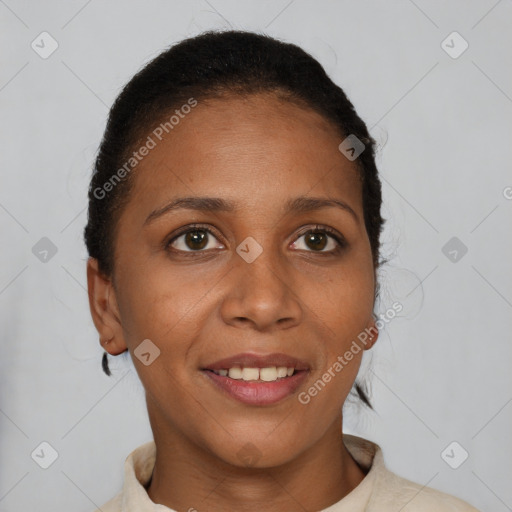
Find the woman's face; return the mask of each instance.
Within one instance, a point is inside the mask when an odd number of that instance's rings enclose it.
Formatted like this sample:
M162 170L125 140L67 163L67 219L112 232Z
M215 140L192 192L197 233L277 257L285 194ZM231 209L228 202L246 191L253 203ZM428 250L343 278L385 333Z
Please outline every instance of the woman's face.
M255 466L268 467L288 462L317 442L341 417L341 408L356 376L363 351L356 353L351 361L342 358L361 332L373 324L374 271L370 246L363 219L361 184L355 166L337 149L342 139L330 122L314 112L267 94L202 101L160 141L153 136L157 144L133 171L134 184L129 201L120 218L115 246L115 287L112 305L113 344L118 353L128 347L146 392L149 415L156 438L171 433L237 467L247 463L247 454ZM235 367L296 367L295 375L274 380L283 370L245 371L246 382ZM307 391L330 369L331 378L311 394ZM170 208L166 206L183 198L195 198ZM227 377L211 371L234 368ZM339 371L339 356L346 362Z

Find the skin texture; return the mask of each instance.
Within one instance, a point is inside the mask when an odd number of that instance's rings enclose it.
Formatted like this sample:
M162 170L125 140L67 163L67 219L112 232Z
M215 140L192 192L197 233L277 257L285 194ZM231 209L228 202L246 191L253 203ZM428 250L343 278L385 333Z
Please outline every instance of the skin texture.
M115 275L101 276L95 259L89 259L87 269L91 312L101 340L111 340L104 348L114 355L129 349L146 392L148 413L157 448L157 460L148 492L152 500L179 511L194 507L199 511L275 511L320 510L342 499L365 477L341 441L342 407L358 372L363 349L306 406L299 402L297 394L308 389L338 359L365 328L375 328L373 317L375 278L370 245L363 219L361 184L355 166L337 150L343 137L330 122L312 110L266 94L201 101L138 165L130 199L121 216L115 243ZM294 394L273 405L249 407L218 391L200 369L210 363L243 352L262 354L282 352L309 362L311 369L305 382ZM213 196L238 203L235 212L211 212L176 209L143 225L149 214L177 197ZM302 213L286 213L285 202L300 196L340 200L350 206L356 216L340 208L330 207ZM213 230L201 252L189 247L183 234L166 250L165 246L179 228L198 222ZM347 245L334 253L338 243L325 232L326 247L312 245L302 233L318 225L331 227L345 238ZM152 364L145 366L132 353L144 339L149 339L162 351ZM264 252L250 264L236 253L236 247L249 236L257 240ZM250 468L238 454L249 442L258 455Z

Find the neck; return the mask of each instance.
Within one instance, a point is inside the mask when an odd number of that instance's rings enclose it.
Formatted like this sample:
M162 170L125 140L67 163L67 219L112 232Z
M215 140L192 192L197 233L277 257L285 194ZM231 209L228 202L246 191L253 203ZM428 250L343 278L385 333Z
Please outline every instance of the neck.
M233 510L248 512L265 510L269 512L290 512L300 510L321 510L339 501L356 487L364 477L364 473L351 456L342 441L342 414L320 440L294 459L279 466L264 468L244 468L228 464L167 425L163 426L150 415L157 451L155 465L150 483L147 487L148 495L153 502L164 505L174 510L201 511L216 511Z

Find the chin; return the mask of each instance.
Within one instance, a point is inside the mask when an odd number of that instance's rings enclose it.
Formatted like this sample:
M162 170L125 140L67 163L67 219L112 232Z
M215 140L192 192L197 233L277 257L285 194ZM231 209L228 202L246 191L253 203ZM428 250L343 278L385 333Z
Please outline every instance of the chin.
M283 445L283 438L280 439L262 436L261 439L255 439L254 436L246 436L242 438L232 438L228 446L223 446L213 450L212 451L216 456L227 464L240 468L265 469L281 466L295 459L306 447L301 447L291 438L288 439L289 445Z

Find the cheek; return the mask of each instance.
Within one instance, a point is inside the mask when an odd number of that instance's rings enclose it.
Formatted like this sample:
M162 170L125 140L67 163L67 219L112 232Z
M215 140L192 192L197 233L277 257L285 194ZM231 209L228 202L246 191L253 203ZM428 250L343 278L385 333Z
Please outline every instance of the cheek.
M310 302L315 305L315 313L328 330L338 338L344 339L348 336L356 334L365 328L373 310L374 302L374 290L373 269L369 270L362 266L354 266L350 267L341 267L338 274L331 273L322 286L312 288Z
M118 302L121 316L121 320L127 336L126 342L132 349L136 343L147 338L153 340L159 347L172 338L174 348L178 348L181 341L194 336L194 331L200 323L198 317L206 304L205 296L215 280L203 279L196 273L181 269L174 270L167 264L153 264L146 266L138 265L126 270L119 278L119 298ZM187 337L179 336L184 330L189 333Z
M319 393L314 401L320 415L322 407L328 408L332 407L336 410L341 407L353 384L359 369L363 353L359 337L369 325L374 305L374 291L373 266L369 272L366 265L354 265L344 269L336 276L331 276L323 289L323 293L315 293L316 312L318 319L318 323L322 328L324 341L323 346L325 357L322 368L318 369L319 373L318 377L321 381L317 387L320 391L313 389L312 394Z
M123 280L124 287L120 287L121 302L120 306L121 320L125 332L126 340L134 365L146 391L156 404L169 404L180 410L187 406L190 395L189 387L191 366L187 366L190 351L194 341L200 337L203 318L210 311L205 280L197 278L191 281L189 272L173 272L167 267L152 265L150 270L139 267L128 274L129 278ZM143 340L149 340L157 347L158 356L147 366L137 356L137 349Z

